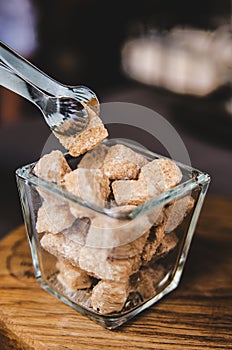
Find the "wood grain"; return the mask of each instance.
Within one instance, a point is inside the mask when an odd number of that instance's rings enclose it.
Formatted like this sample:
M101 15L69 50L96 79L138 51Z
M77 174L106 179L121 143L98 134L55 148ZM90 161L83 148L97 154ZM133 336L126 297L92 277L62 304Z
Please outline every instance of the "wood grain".
M200 218L182 279L178 288L155 305L115 331L106 330L62 303L39 287L34 279L30 253L24 227L20 227L3 239L0 244L0 350L27 350L31 349L42 350L53 349L57 350L72 349L126 349L130 350L143 349L171 350L216 349L232 349L232 276L231 272L232 260L231 248L232 236L232 201L221 198L209 197L206 201Z

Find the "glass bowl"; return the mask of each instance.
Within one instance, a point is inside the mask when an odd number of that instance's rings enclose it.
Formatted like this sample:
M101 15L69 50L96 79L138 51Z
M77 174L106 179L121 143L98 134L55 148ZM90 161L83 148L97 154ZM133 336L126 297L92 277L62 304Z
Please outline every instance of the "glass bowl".
M114 206L104 207L84 201L55 184L42 179L35 175L33 170L36 163L23 166L16 171L16 176L24 219L35 272L35 276L41 287L82 314L86 315L96 322L109 329L114 329L155 303L178 286L198 219L210 180L209 175L191 167L175 162L181 170L183 175L181 182L172 189L162 193L135 207L126 207L118 208ZM150 160L164 157L129 142L120 142ZM65 153L66 159L71 168L75 168L82 157L74 158ZM116 145L116 140L107 140L103 143L108 146ZM91 221L102 223L97 227L91 227ZM51 232L46 229L47 220L50 224ZM89 236L90 226L93 234ZM44 201L47 205L44 209ZM41 216L42 211L45 216Z

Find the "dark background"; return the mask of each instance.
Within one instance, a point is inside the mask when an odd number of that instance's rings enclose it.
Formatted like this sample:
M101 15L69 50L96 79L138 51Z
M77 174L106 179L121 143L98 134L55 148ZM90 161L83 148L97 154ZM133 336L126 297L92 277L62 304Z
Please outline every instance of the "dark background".
M33 1L37 15L36 27L38 44L36 49L29 59L34 64L54 78L63 83L73 85L81 84L86 85L96 92L101 102L131 102L143 105L156 111L171 122L182 138L188 151L193 166L209 173L212 177L209 195L216 195L232 197L232 188L231 184L232 174L231 151L232 117L225 111L224 102L231 97L231 88L229 84L221 87L209 95L200 98L195 96L182 95L154 86L149 86L132 80L123 72L121 64L121 49L126 40L147 34L153 28L160 30L169 30L176 26L190 27L208 30L214 30L222 25L230 23L230 1L145 1L101 1L87 0L83 1L71 0L62 1L58 0L40 1ZM0 237L22 222L22 218L14 174L16 168L38 159L50 132L39 111L32 105L20 98L20 104L14 122L8 122L0 114L0 160L1 164L0 207ZM110 134L116 137L134 138L156 152L163 152L162 147L149 135L139 133L136 129L124 127L110 126Z

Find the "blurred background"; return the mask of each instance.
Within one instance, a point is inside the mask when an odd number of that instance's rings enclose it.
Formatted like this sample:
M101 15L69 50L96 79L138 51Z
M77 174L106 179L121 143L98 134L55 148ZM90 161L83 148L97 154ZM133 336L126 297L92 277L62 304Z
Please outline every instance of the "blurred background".
M169 121L181 136L189 153L192 165L209 173L213 177L208 195L218 195L232 198L232 100L231 77L232 55L231 16L231 4L229 0L214 1L206 0L198 1L156 0L130 1L62 0L41 1L37 0L0 0L0 39L28 59L42 70L60 82L71 85L83 84L95 91L101 102L130 102L140 104L156 111ZM14 175L15 169L38 159L50 132L38 109L25 100L4 88L0 87L0 162L1 166L0 199L0 237L22 222L22 217ZM142 133L132 127L109 125L109 132L115 137L123 137L135 139L157 153L166 153L161 145L148 134Z

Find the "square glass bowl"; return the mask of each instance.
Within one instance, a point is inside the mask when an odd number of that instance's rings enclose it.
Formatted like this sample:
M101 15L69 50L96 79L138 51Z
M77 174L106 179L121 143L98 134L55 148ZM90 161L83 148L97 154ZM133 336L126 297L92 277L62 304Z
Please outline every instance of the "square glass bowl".
M37 177L33 171L35 163L20 167L16 172L17 181L23 214L35 272L35 276L41 287L82 314L86 315L96 322L109 329L114 329L155 303L178 286L204 199L210 180L209 175L185 165L176 162L183 174L181 182L170 190L163 193L132 209L127 207L120 209L114 206L103 208L84 201L56 185ZM149 161L163 157L131 143L120 142L146 157ZM74 158L66 154L66 159L73 170L82 157ZM87 234L93 220L100 222L99 227L92 227L92 237ZM117 143L112 140L105 140L104 145L111 146Z

